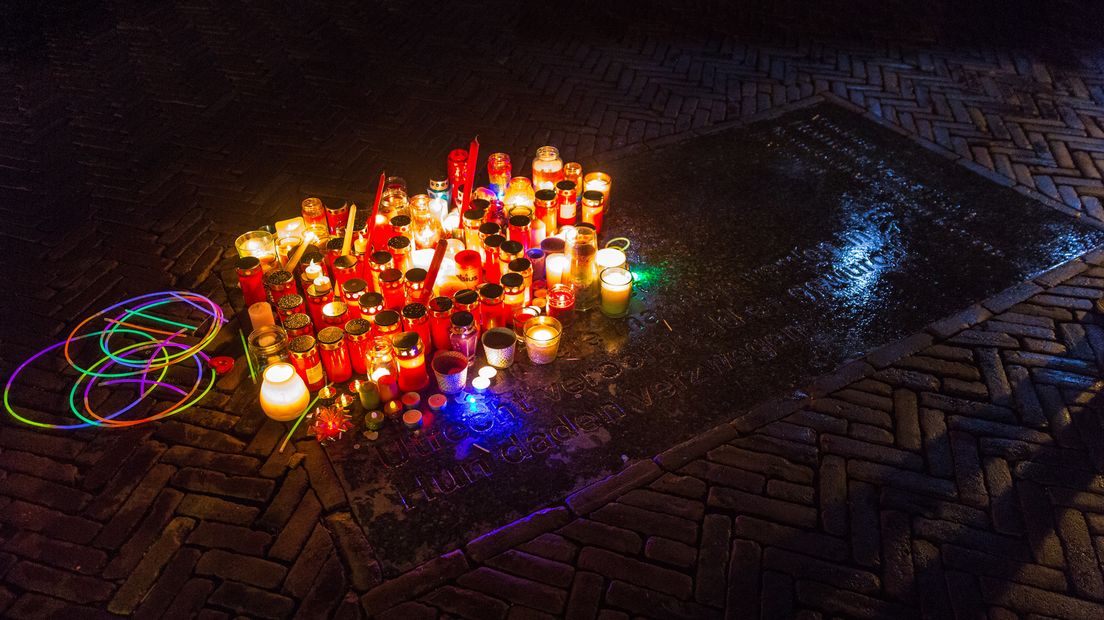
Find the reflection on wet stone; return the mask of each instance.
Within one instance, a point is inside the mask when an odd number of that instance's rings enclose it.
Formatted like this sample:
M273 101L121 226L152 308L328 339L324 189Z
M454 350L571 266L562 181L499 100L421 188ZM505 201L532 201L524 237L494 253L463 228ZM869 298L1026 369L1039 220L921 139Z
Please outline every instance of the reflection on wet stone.
M562 497L573 490L741 414L764 399L786 393L872 349L892 341L1104 241L1104 235L980 177L848 112L824 104L761 123L607 163L620 188L606 225L612 233L631 238L630 260L638 281L628 318L613 320L591 311L566 326L558 361L542 367L521 360L500 375L491 396L469 402L451 402L442 414L426 414L424 429L417 436L390 425L375 443L349 438L327 448L387 573L393 574Z

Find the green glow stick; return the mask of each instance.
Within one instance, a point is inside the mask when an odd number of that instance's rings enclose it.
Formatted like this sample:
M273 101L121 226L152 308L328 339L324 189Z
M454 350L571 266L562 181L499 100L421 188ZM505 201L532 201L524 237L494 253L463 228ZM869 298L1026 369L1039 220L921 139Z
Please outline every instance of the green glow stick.
M129 311L131 314L145 318L154 321L170 325L189 330L195 330L196 326L177 322L161 317L146 314L140 311Z
M239 329L239 334L247 362L252 382L256 385L256 376L249 351L245 336L243 331Z
M295 422L279 448L279 452L282 453L287 444L299 425L319 399L322 391L329 387L329 383L319 391L300 415Z

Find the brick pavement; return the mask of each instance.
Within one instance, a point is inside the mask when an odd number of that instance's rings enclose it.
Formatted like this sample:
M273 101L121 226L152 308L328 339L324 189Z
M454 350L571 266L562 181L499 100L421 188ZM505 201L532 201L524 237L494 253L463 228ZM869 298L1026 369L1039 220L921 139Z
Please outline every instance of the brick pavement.
M0 433L0 611L11 617L106 615L292 616L475 617L779 616L1100 617L1104 614L1104 431L1099 418L1104 338L1104 268L1095 254L969 309L816 383L807 401L767 403L735 426L726 425L393 580L382 582L371 549L353 520L325 455L308 439L281 454L274 449L284 426L268 422L232 376L198 408L153 427L63 435L4 425ZM597 8L575 36L550 39L532 24L554 17L532 9L516 32L514 16L454 4L418 17L394 7L337 4L324 13L301 7L194 1L135 6L92 2L6 20L0 62L0 205L7 291L32 291L4 304L2 372L89 309L168 285L193 288L231 305L225 250L238 232L313 193L345 195L363 191L382 164L422 177L424 162L475 134L519 156L548 141L585 163L741 121L816 94L844 101L997 182L1009 184L1070 215L1104 223L1104 81L1098 54L1072 40L1048 39L1043 56L1006 47L933 42L941 33L904 24L870 43L820 38L790 21L829 19L832 8L808 14L784 2L773 15L727 16L708 3L701 6L718 29L779 20L786 31L770 42L703 29L696 17L650 6L632 26L619 28ZM30 375L27 406L55 412L64 384L46 368Z

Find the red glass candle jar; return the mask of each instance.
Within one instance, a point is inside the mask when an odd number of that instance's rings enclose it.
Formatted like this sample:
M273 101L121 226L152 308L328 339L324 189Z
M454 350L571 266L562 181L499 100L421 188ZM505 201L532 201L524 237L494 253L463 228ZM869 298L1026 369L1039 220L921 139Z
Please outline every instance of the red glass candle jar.
M411 241L408 237L402 236L391 236L387 242L387 250L392 256L394 268L398 269L401 273L412 267L411 262Z
M372 342L374 338L371 332L373 326L369 321L357 318L346 322L344 329L352 368L355 373L363 375L368 375L368 363L371 352Z
M524 279L522 275L518 273L511 272L503 275L501 286L503 290L502 303L502 315L505 325L512 325L512 318L515 312L525 306L524 287Z
M480 287L479 292L480 303L479 316L479 326L481 331L485 332L493 328L505 325L503 310L503 285L492 283L487 283Z
M527 258L519 258L512 261L508 264L509 271L513 273L518 273L522 275L524 279L523 289L524 297L524 304L528 305L531 299L531 293L534 271L532 264Z
M455 149L449 152L447 163L448 165L448 175L451 187L452 195L451 201L453 208L457 208L461 206L463 195L463 188L466 180L467 170L468 151L463 149Z
M323 367L330 382L339 383L349 380L352 375L352 365L345 339L345 334L340 327L331 326L321 329L318 333L317 339Z
M368 281L373 291L382 292L379 277L383 271L393 268L394 262L390 253L385 251L378 251L370 254L368 267L369 273Z
M358 301L360 317L370 321L374 321L375 316L384 309L384 299L381 293L374 292L366 292L360 297Z
M411 216L404 214L399 214L394 216L389 220L390 234L391 237L398 236L403 236L408 238L412 238L411 230L412 224L412 220Z
M303 257L300 262L296 267L296 272L303 291L316 279L327 275L325 259L321 253L312 247ZM307 254L311 254L308 261Z
M503 232L500 225L494 222L486 222L486 221L479 225L478 231L480 243L485 245L485 241L488 236L500 234Z
M398 368L398 386L401 392L419 391L427 387L429 383L429 377L426 369L424 345L419 334L415 332L402 332L391 337L392 343Z
M430 317L430 328L431 340L434 350L449 350L449 333L450 319L453 307L453 302L449 297L439 296L430 300L428 306Z
M281 269L270 272L264 276L264 283L269 302L276 306L283 296L297 293L298 291L293 277L291 273Z
M301 313L292 315L283 320L283 325L289 339L295 338L306 335L313 336L314 332L313 326L309 315L305 313Z
M576 185L573 181L563 180L556 184L557 225L561 227L567 225L574 225L577 220L577 200Z
M558 212L556 208L556 199L557 195L554 189L542 189L535 192L534 209L534 217L544 222L547 235L553 235L558 229Z
M507 242L506 238L500 234L488 236L484 242L485 253L483 266L484 278L485 282L497 283L501 277L502 271L498 258L503 244Z
M508 235L508 240L521 243L524 249L528 249L531 238L531 217L524 215L514 215L509 218Z
M479 235L479 228L483 223L483 219L485 215L485 209L476 208L474 205L462 214L462 222L463 236L466 248L472 250L481 251L481 241Z
M351 279L359 277L360 271L359 263L356 257L351 255L343 255L334 259L333 263L334 285L339 295L344 295L343 290L345 283Z
M422 298L426 284L426 279L428 275L425 269L419 268L411 268L404 275L404 288L405 298L407 303L417 302Z
M384 298L384 306L389 309L400 310L405 303L405 292L403 282L403 273L397 269L386 269L380 276L380 282L381 292Z
M600 230L602 216L604 209L603 200L604 196L601 192L594 190L588 190L583 192L582 196L581 221L585 223L589 223L594 225L596 230Z
M572 285L558 284L552 287L548 292L547 305L547 311L548 315L561 321L566 324L572 316L575 306L575 293Z
M367 283L360 277L348 279L342 287L342 297L348 307L351 318L361 318L361 309L359 301L365 293Z
M348 321L348 305L341 301L334 301L323 305L322 310L322 325L341 327Z
M454 258L457 268L457 278L465 288L473 288L479 286L482 281L482 269L483 259L479 252L472 250L463 250L455 254Z
M348 222L348 203L343 203L340 207L328 205L325 206L326 220L330 234L338 237L342 237Z
M281 323L285 319L295 314L304 313L306 310L304 297L297 294L289 294L281 297L277 304L278 313L281 318Z
M323 276L316 279L308 288L306 292L307 304L307 310L314 325L320 328L324 325L323 315L322 310L325 305L333 301L334 297L329 278Z
M396 334L401 331L401 317L398 311L387 309L376 314L373 322L376 336L388 336Z
M480 314L480 295L475 289L462 289L455 292L453 296L453 313L464 311L472 313L478 322Z
M583 174L582 165L577 162L567 162L563 168L563 180L570 181L575 183L577 193L583 186Z
M325 264L329 274L334 274L334 263L341 255L343 247L343 239L339 237L335 237L327 240L325 247Z
M507 186L512 175L512 168L509 155L505 153L493 153L488 157L487 166L487 173L491 188L499 198L503 197Z
M242 291L246 308L255 303L267 300L266 290L264 284L264 274L259 259L253 256L241 257L237 260L236 267L240 287Z
M498 270L500 277L509 271L508 264L514 260L524 257L525 250L521 243L507 240L500 246L498 254Z
M422 339L424 349L426 353L430 353L431 333L430 322L427 307L420 303L410 303L405 306L402 311L403 325L403 331L412 332L417 332Z
M303 335L293 339L289 342L288 347L290 361L297 373L303 379L309 391L316 391L324 387L326 378L315 338L309 335Z

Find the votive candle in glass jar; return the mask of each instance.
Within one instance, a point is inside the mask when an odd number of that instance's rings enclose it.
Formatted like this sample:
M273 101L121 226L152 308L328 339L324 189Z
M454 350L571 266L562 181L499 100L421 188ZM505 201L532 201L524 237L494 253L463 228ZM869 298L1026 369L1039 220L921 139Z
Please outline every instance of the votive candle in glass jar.
M308 314L302 313L290 316L283 320L283 326L290 340L300 336L306 335L313 336L314 334L313 324Z
M624 251L618 248L612 247L607 247L598 250L595 258L597 267L600 272L605 269L616 267L626 267L627 263L627 257Z
M332 302L334 298L333 292L329 278L322 276L317 278L306 289L307 311L314 325L320 328L324 325L324 319L322 311L325 305Z
M374 328L374 332L376 336L388 336L399 333L402 329L401 326L401 315L396 311L387 309L377 313L373 322Z
M332 326L321 329L318 333L317 338L322 364L330 383L341 383L350 379L352 375L352 366L344 332L340 327Z
M369 282L373 291L378 292L382 292L379 278L382 273L388 269L394 268L394 262L390 253L385 251L378 251L372 253L369 257L369 274L370 278Z
M555 318L548 316L538 316L529 319L524 326L524 336L526 351L531 362L535 364L548 364L555 360L558 352L558 348L562 332L562 323Z
M384 298L384 305L386 309L399 310L405 303L405 292L401 270L395 269L388 269L380 274L380 282L381 292Z
M602 202L604 207L608 207L612 180L609 174L602 172L592 172L585 175L583 182L583 191L598 191L603 195Z
M509 240L521 243L524 249L528 249L531 242L531 217L524 215L514 215L509 218L508 235Z
M344 302L338 301L334 301L323 305L322 310L322 325L341 327L348 321L348 306Z
M291 340L288 346L290 361L299 375L304 381L310 391L317 391L325 385L325 375L315 338L309 335L302 335Z
M453 294L453 313L464 311L472 313L478 324L480 320L480 310L481 298L480 293L473 289L460 289Z
M264 278L264 282L268 297L268 301L274 305L278 304L279 300L285 295L297 293L297 286L291 273L281 269L272 271L266 274Z
M514 206L524 205L533 206L534 200L534 189L532 183L528 177L513 177L510 181L503 197L503 201L508 209Z
M296 294L289 294L282 297L277 304L277 310L282 320L292 315L302 313L306 311L305 300L303 296Z
M462 214L462 223L465 246L469 249L478 251L482 250L479 234L479 229L483 222L486 211L473 205Z
M512 318L515 311L525 305L524 282L524 278L521 274L514 272L503 274L501 281L501 285L503 290L502 312L502 316L506 325L512 324Z
M558 212L556 207L557 201L557 194L553 188L539 190L535 193L534 212L534 217L543 222L546 230L546 235L552 235L558 228Z
M348 222L348 203L342 203L341 207L329 205L325 205L325 213L329 233L336 237L342 237Z
M538 149L532 165L533 183L537 189L553 188L556 182L562 179L563 162L556 147L550 146L543 146Z
M404 214L394 215L389 221L390 231L390 236L404 236L412 240L411 230L412 224L412 220L411 216Z
M450 349L449 332L449 320L452 314L453 302L449 297L439 296L431 299L428 304L428 308L430 316L430 329L432 346L436 350L446 350Z
M302 238L298 236L279 237L276 243L277 253L280 264L286 264L289 259L295 252L302 242Z
M626 316L628 312L633 280L631 272L622 267L612 267L601 271L601 294L600 309L603 314L609 317L618 318Z
M332 237L325 243L325 264L330 274L334 274L334 262L342 255L343 245L343 239L340 237Z
M484 331L507 324L503 314L503 288L500 284L486 283L480 287L479 292L480 305L479 314L479 326Z
M274 325L266 325L252 331L247 338L248 347L256 372L261 372L266 367L275 363L288 361L288 353L287 348L288 340L286 331L281 327Z
M507 242L506 238L500 234L495 234L487 237L484 241L484 247L485 253L483 267L485 282L498 282L502 272L502 268L499 259L502 245Z
M309 404L310 397L307 387L292 365L282 361L265 369L259 396L261 408L268 417L278 421L289 421L295 419Z
M562 322L567 322L570 318L574 310L576 297L574 289L571 285L565 284L558 284L549 289L547 300L547 309L548 315L558 319Z
M444 234L440 216L434 212L429 196L425 194L418 194L411 198L410 204L412 223L410 230L410 235L417 249L433 249Z
M583 191L581 205L581 222L588 223L595 225L596 230L600 230L603 213L602 193L594 190Z
M451 202L454 208L460 207L463 200L463 192L467 174L467 168L469 152L464 149L454 149L449 152L447 161L448 167L448 174L452 196Z
M488 236L504 234L500 225L494 222L488 222L484 221L478 228L478 234L480 241L480 246L483 247L483 252L486 253L486 245L485 241Z
M424 344L418 332L404 331L391 337L398 369L398 387L401 392L417 392L429 386L429 376L426 368Z
M268 300L264 284L264 276L259 259L254 256L238 257L236 264L236 269L246 308L254 304Z
M305 224L308 231L312 232L320 239L326 238L329 234L329 230L323 202L318 197L308 197L301 202L301 213Z
M584 227L579 227L569 248L570 266L569 272L565 274L564 279L575 287L576 295L576 309L586 311L598 304L599 288L598 273L595 259L597 254L596 235L592 229Z
M557 203L557 222L558 226L575 225L577 221L577 210L578 204L576 190L576 185L573 181L564 180L556 183Z
M462 354L467 357L469 366L473 364L477 351L479 328L471 312L464 311L454 313L450 318L449 335L449 348Z
M373 339L370 353L369 368L369 378L376 382L380 395L381 400L388 402L393 401L400 396L397 384L398 371L394 361L393 349L390 338L377 336Z
M502 243L498 253L498 268L499 274L505 274L509 272L509 263L524 256L525 249L523 245L516 241L508 241Z
M504 153L493 153L488 157L487 166L487 171L492 190L496 193L499 198L503 198L512 174L511 162L508 154Z
M342 297L348 307L351 318L359 318L362 316L359 301L365 293L367 285L366 281L358 277L347 280L342 287Z
M426 306L420 303L409 303L402 309L403 331L410 332L417 332L421 339L424 352L428 355L431 351L431 345L432 339L430 323L428 312Z
M555 253L547 256L545 260L545 272L547 284L551 287L561 284L564 280L564 274L570 270L570 259L564 253Z
M524 304L528 304L531 299L531 290L533 281L534 271L531 262L526 258L518 258L511 261L508 265L509 272L517 273L521 274L524 279L523 289L524 299Z
M455 255L454 260L457 267L457 278L465 288L470 288L479 286L482 281L482 270L483 258L478 251L471 250L462 250Z
M384 310L384 299L381 293L373 292L366 292L359 298L358 302L360 317L370 321L374 322L374 318L380 311Z
M277 263L277 254L273 235L264 231L250 231L239 236L235 241L235 247L240 258L252 256L258 259L264 272L268 272L275 268Z
M576 190L577 192L581 191L583 181L582 166L579 162L568 162L564 164L563 173L563 179L575 183Z
M357 318L346 322L344 329L352 368L355 373L368 375L368 360L373 339L371 332L372 324L366 320Z
M412 268L405 272L404 277L404 292L406 303L418 302L422 297L424 293L426 285L426 279L428 275L426 269L420 268Z
M514 311L512 319L512 324L519 341L519 345L525 345L525 340L524 327L528 320L541 315L541 309L535 306L524 306Z
M401 272L404 272L411 267L411 259L412 245L410 239L404 236L392 236L387 242L387 251L392 255L394 267Z
M542 281L546 279L545 270L545 252L538 247L529 249L524 256L530 261L533 270L532 277L533 281Z
M499 369L507 368L512 365L515 356L517 337L511 328L497 327L483 333L481 339L488 364Z
M358 260L355 256L349 255L344 255L336 257L333 263L333 270L335 286L339 295L344 295L343 288L346 282L351 279L360 277L360 268Z

